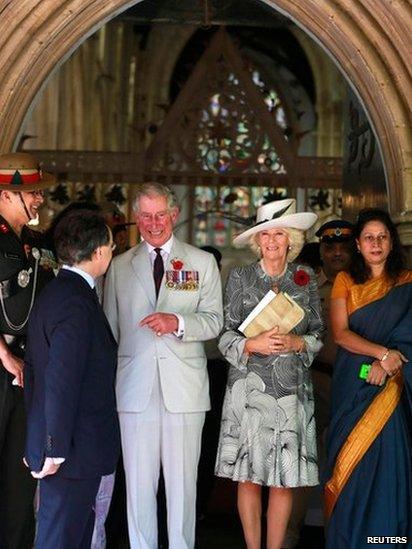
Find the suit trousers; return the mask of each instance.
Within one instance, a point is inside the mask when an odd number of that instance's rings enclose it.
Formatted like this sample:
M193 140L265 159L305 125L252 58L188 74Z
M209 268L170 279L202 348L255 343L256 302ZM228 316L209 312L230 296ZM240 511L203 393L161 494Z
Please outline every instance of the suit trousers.
M40 481L40 502L38 516L38 530L36 540L35 549L90 549L95 521L94 506L101 478L81 479L66 478L50 474Z
M11 385L12 378L0 363L0 549L30 549L33 545L35 528L34 511L34 496L37 483L23 463L26 429L26 419L23 389Z
M123 455L126 478L128 525L131 549L156 549L158 544L157 505L157 494L160 470L162 465L165 484L169 549L193 549L195 541L196 493L197 469L200 453L201 435L205 417L205 412L183 413L170 413L164 405L159 377L157 373L148 407L140 413L119 412Z

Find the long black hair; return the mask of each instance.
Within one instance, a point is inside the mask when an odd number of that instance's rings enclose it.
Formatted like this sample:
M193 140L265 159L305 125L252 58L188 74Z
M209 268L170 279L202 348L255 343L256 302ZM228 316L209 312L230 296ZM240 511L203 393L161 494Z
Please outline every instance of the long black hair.
M387 258L385 265L385 274L395 283L401 273L405 268L406 262L401 242L395 225L387 212L376 208L367 208L360 211L358 217L354 230L354 238L359 239L360 235L366 224L372 221L379 221L387 228L390 234L392 248ZM366 263L361 253L355 253L349 271L355 283L360 284L366 282L371 276L371 269Z

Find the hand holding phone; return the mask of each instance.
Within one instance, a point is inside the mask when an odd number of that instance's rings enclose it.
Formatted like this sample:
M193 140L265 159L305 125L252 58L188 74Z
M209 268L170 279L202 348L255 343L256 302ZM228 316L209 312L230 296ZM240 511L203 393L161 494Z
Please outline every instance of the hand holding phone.
M370 364L363 363L360 368L358 376L359 378L372 385L377 385L384 386L387 376L386 372L384 371L379 362L377 360Z
M372 366L371 364L363 363L360 368L358 376L361 379L366 380L368 376Z

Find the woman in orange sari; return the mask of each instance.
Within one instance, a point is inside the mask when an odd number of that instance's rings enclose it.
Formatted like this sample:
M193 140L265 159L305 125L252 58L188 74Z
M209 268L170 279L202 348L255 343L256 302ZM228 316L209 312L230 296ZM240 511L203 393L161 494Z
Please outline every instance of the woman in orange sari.
M334 369L332 389L332 416L329 432L325 495L326 514L328 518L327 547L335 549L358 549L369 547L372 538L378 538L381 547L395 547L412 542L412 365L408 360L412 359L412 272L405 269L399 237L395 227L387 213L377 209L368 209L360 212L355 231L358 252L348 273L342 271L336 278L331 297L331 320L334 337L340 348ZM358 374L363 363L372 365L366 379L361 379Z

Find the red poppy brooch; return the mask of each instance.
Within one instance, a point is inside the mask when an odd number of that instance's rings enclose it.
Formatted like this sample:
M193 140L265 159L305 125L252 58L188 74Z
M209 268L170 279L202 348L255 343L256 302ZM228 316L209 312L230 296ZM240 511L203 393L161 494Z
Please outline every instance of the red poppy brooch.
M294 282L299 286L305 286L309 283L310 279L310 277L308 273L304 270L300 269L295 272L294 277Z
M177 258L175 258L171 260L171 263L174 270L181 270L183 267L183 261Z

